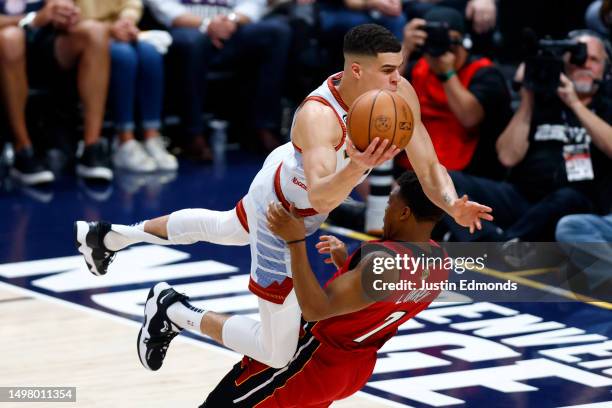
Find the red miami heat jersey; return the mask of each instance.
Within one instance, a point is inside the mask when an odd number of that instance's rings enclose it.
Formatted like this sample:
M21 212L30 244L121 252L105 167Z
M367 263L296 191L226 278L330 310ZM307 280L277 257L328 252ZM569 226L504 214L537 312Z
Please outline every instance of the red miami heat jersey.
M439 295L440 290L419 290L422 280L431 283L445 281L448 277L448 272L442 268L434 268L420 267L411 273L400 268L400 280L415 282L416 291L395 291L389 299L382 301L378 301L362 310L344 315L331 318L311 324L306 325L306 331L310 331L318 340L335 348L350 351L376 352L388 340L396 333L399 326L406 321L428 307L431 302ZM341 275L355 268L361 259L366 253L374 251L385 251L394 257L398 255L402 256L406 255L415 259L422 259L422 265L426 265L426 257L431 260L437 256L444 263L445 253L434 241L430 242L432 251L425 254L422 248L414 244L392 241L370 241L359 248L351 255L326 285Z

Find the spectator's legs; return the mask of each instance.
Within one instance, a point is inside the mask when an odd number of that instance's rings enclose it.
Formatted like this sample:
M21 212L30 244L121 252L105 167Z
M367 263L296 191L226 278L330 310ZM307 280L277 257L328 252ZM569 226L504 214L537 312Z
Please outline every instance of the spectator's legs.
M15 150L19 150L31 146L31 141L28 134L26 126L25 111L28 94L28 85L26 71L26 47L25 32L21 29L17 27L6 27L0 31L0 76L3 99L7 113L9 123L13 133Z
M452 218L445 216L444 221L450 231L458 241L499 241L505 238L497 227L505 228L512 225L530 206L529 202L520 194L514 186L508 183L495 181L458 172L450 172L459 196L467 194L470 199L491 207L495 218L494 223L486 221L482 222L483 230L470 234L468 229L456 224Z
M140 42L135 45L138 56L137 98L143 125L144 135L145 139L158 136L161 125L161 120L163 96L163 56L149 43Z
M119 135L120 143L124 143L130 140L134 139L134 111L135 93L137 73L139 61L137 53L132 44L128 43L113 41L110 46L111 60L110 99L114 115L114 123Z
M405 17L402 13L400 16L393 17L393 16L383 16L373 19L372 22L383 26L390 30L400 41L403 37L403 29L407 21Z
M111 73L110 98L113 106L115 126L119 137L119 144L113 156L115 167L127 170L131 172L148 172L156 170L156 163L145 151L143 147L134 137L134 109L139 67L141 63L136 44L114 41L110 44L112 69ZM159 128L159 115L157 120Z
M56 56L61 68L67 69L78 66L78 89L84 109L84 140L86 145L94 144L99 140L105 108L107 95L110 69L109 46L109 31L105 24L89 20L78 23L69 33L59 35L56 41Z
M196 28L173 28L169 31L174 41L169 50L168 58L170 72L173 79L173 87L176 91L177 102L183 126L187 133L188 143L187 154L195 159L206 161L212 159L212 153L204 137L203 105L205 90L205 83L208 72L210 56L206 54L210 46L209 41Z
M282 87L287 68L288 57L291 40L291 29L285 21L278 19L272 19L242 26L226 46L228 50L223 53L226 64L228 59L240 58L241 54L251 58L256 58L258 62L258 68L255 95L253 99L252 111L254 116L253 124L265 149L271 152L279 143L272 131L280 128L281 106Z
M160 135L164 83L163 78L164 72L163 57L150 43L139 42L134 46L138 57L137 86L137 98L141 116L144 135L144 147L148 154L153 160L157 168L161 170L175 170L178 166L177 159L168 152Z
M591 211L592 203L584 194L570 187L564 187L552 193L541 200L523 213L511 227L506 230L505 234L507 239L519 238L524 241L550 241L554 240L554 233L557 222L565 215L580 213L587 213Z
M605 217L587 214L565 216L558 222L556 230L556 239L572 261L587 277L590 288L594 288L611 279L612 261L612 214ZM610 291L606 294L610 297ZM603 300L610 300L609 297Z

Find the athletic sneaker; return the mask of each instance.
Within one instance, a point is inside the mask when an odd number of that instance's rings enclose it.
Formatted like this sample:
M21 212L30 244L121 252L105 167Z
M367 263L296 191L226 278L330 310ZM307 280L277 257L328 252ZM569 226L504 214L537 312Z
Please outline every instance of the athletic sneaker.
M173 323L169 318L167 314L168 308L176 302L189 299L187 296L177 292L164 281L155 285L149 292L145 306L144 321L138 335L137 346L139 358L143 366L148 369L155 371L161 367L170 343L174 337L178 335L182 329Z
M146 151L149 155L155 162L159 170L170 171L176 170L178 166L177 158L168 152L161 136L157 136L147 139L144 143L144 147Z
M31 186L46 183L54 182L54 176L52 172L45 167L42 163L35 155L32 147L26 147L16 152L14 164L10 171L11 175L18 180L24 185Z
M106 274L109 265L114 259L116 252L110 250L105 247L103 240L105 236L111 229L111 224L103 221L93 222L88 223L84 221L76 221L74 224L74 232L77 249L84 257L89 270L93 275L100 276Z
M157 167L155 160L149 156L141 144L133 139L122 143L118 146L113 156L113 161L116 168L122 169L130 172L143 173L156 171Z
M110 181L113 177L113 173L110 167L110 162L106 150L102 144L99 142L84 147L83 154L78 160L76 171L78 176L89 179L97 179Z

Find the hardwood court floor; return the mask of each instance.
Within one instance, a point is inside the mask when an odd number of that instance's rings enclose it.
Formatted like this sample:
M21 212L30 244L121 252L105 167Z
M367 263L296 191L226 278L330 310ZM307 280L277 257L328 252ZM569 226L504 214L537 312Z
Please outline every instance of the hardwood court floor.
M136 338L139 325L135 322L107 316L99 312L89 311L48 299L42 299L10 289L0 288L0 337L3 341L3 355L0 361L0 386L77 386L77 403L0 403L0 407L33 408L48 405L54 408L71 407L119 407L123 408L140 407L196 407L238 359L235 354L215 349L204 343L179 336L173 342L163 367L157 372L146 371L141 365L136 354ZM373 408L388 406L357 395L332 405L336 407Z

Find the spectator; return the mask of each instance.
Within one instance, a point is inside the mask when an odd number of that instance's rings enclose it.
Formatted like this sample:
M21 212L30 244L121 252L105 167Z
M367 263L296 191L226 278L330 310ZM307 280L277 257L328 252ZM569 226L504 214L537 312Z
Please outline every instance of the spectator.
M612 24L612 0L597 0L590 5L586 11L585 20L587 28L588 28L597 32L603 36L609 36L611 32L610 27Z
M330 60L332 65L331 69L339 70L343 67L342 50L342 40L344 36L351 28L361 24L375 23L383 26L392 32L398 39L402 39L402 31L406 21L402 11L401 0L319 0L317 4L319 8L319 22L323 43L329 51Z
M572 263L580 269L580 274L585 278L589 294L606 294L608 298L602 300L610 300L612 284L612 213L605 216L600 216L589 214L570 215L562 218L559 222L556 229L556 240L561 242L561 246L568 255Z
M431 10L436 7L440 6L453 8L464 15L466 20L471 23L467 27L467 32L470 36L478 53L490 55L494 47L493 35L497 22L497 5L495 0L409 0L404 3L404 10L409 19L422 18Z
M110 98L114 115L114 122L119 138L119 143L113 158L115 167L134 172L149 172L157 170L176 170L178 166L176 158L167 151L160 133L163 96L163 57L151 43L139 40L139 30L137 24L142 14L142 0L114 0L110 1L76 0L76 4L80 7L84 18L93 19L110 25L111 40L111 65ZM141 145L134 137L134 112L135 104L138 108L145 142Z
M60 72L76 68L78 89L84 110L84 151L77 164L77 174L82 177L110 180L113 175L105 149L99 141L105 106L109 75L108 30L104 25L91 21L83 21L78 10L70 0L10 1L0 0L0 74L3 97L10 126L14 137L15 161L12 174L24 184L31 185L53 181L53 175L34 152L31 139L26 126L25 109L28 96L28 79L35 79L49 84L55 81Z
M251 99L252 107L252 124L259 142L265 150L270 151L279 145L278 133L280 126L282 85L286 69L290 39L290 30L287 24L278 19L270 20L260 20L267 8L264 0L241 0L222 2L211 0L144 0L157 20L169 29L173 39L169 52L172 76L176 87L181 93L181 118L192 141L187 151L192 157L202 160L210 160L212 156L204 135L204 126L202 115L207 75L213 67L236 71L238 67L248 65L255 81L255 91Z
M460 12L465 12L466 19L470 21L475 33L482 34L487 32L495 28L497 16L497 6L495 0L409 0L405 2L405 8L407 13L410 18L421 18L434 7L440 6L453 8Z
M609 68L610 56L606 53L604 41L593 32L581 31L570 36L586 44L588 57L584 66L574 66L566 60L566 67L556 94L551 96L536 94L530 89L522 88L520 106L506 129L497 141L497 148L500 161L511 170L509 182L496 182L482 178L472 177L458 173L452 176L458 192L470 194L471 198L486 203L495 209L496 223L502 230L489 223L484 223L482 233L477 237L487 240L505 240L548 241L553 239L556 223L563 216L574 213L609 210L612 175L612 96L609 88L599 86ZM447 223L452 232L461 240L470 239L451 224ZM522 81L522 69L518 70L517 79Z
M475 174L501 177L502 169L494 154L495 141L511 117L510 102L510 95L503 76L490 60L471 55L464 40L465 24L463 16L453 8L437 7L427 13L424 20L415 18L405 27L404 42L407 58L407 68L406 76L414 87L421 104L421 115L441 163L450 170L463 170ZM428 36L423 27L426 22L431 23L447 23L450 43L446 51L424 48ZM400 166L406 168L411 167L404 153L398 160ZM417 59L413 57L419 49L425 50L423 56Z

